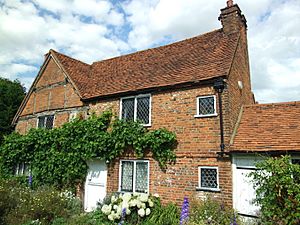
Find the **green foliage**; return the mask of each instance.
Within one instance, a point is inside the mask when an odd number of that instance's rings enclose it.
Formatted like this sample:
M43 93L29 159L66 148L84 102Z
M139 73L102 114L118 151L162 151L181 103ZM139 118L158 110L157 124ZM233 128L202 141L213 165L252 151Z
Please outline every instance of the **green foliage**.
M149 217L146 218L145 221L142 222L141 225L177 225L179 224L180 214L178 207L174 204L172 203L170 203L165 206L163 206L160 204L156 204L156 207L153 208L152 212Z
M283 156L280 158L270 158L255 165L259 169L249 175L253 178L253 184L256 191L256 202L261 208L261 219L263 224L290 224L288 225L296 224L300 224L300 166L296 164L291 164L291 160L289 156Z
M81 207L81 202L69 192L62 192L52 187L43 186L35 190L33 190L25 186L20 184L14 180L2 180L0 184L0 200L1 212L4 212L0 216L1 224L32 224L32 221L36 221L37 224L50 224L56 217L65 218L69 218L71 215L80 213Z
M0 176L5 177L13 177L13 167L18 163L30 162L31 169L33 176L33 186L52 185L59 187L73 187L84 180L87 170L86 160L93 158L99 158L107 160L111 162L118 157L128 149L133 149L137 157L142 158L147 151L151 151L154 158L158 161L162 168L166 167L167 163L174 161L175 157L174 149L176 142L175 134L164 129L149 131L139 124L135 122L126 122L122 120L118 120L112 121L112 112L106 112L99 116L94 115L85 120L76 119L72 122L64 124L62 127L53 129L32 129L25 135L14 133L6 137L4 142L0 147Z
M0 143L2 142L3 136L9 133L14 129L11 125L12 120L18 109L25 95L25 89L18 80L13 81L3 78L0 77Z
M242 224L237 215L232 208L225 205L224 204L212 199L211 197L207 196L204 200L192 199L190 207L191 207L189 220L188 224L191 225L204 225L208 224L213 225L226 225L233 224L234 220L240 225Z

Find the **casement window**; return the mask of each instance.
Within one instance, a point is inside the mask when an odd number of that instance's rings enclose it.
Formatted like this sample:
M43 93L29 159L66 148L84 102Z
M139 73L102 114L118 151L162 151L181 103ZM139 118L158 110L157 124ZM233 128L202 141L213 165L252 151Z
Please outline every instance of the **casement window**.
M210 95L212 96L203 96L197 97L197 105L196 103L197 110L197 114L194 116L197 117L202 117L215 116L217 115L216 108L216 96L214 95Z
M122 119L132 121L140 121L143 125L150 126L151 124L151 96L149 95L139 95L137 96L131 97L121 98L120 111L120 119Z
M199 172L199 186L198 188L202 190L207 190L218 191L219 189L219 180L218 167L208 166L202 166L197 169L199 169L198 174Z
M77 117L78 115L77 114L79 113L75 112L71 112L69 115L69 122L70 122L74 121Z
M131 192L148 193L149 191L149 161L137 160L122 160L120 161L119 182L119 191L124 192Z
M28 176L29 176L30 172L30 167L29 163L26 163L22 162L24 163L19 163L15 165L14 170L14 175L19 176L23 176L21 175Z
M54 115L49 115L47 116L42 116L38 117L38 128L42 128L51 129L53 128L54 119Z

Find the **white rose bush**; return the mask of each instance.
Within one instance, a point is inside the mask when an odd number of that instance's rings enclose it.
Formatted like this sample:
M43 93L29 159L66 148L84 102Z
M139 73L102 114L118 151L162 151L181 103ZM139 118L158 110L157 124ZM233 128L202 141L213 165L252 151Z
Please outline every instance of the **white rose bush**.
M112 195L108 204L102 205L101 210L103 214L105 214L110 221L121 221L119 224L122 224L122 222L128 216L134 213L138 215L141 219L146 217L150 215L153 207L155 207L155 203L160 200L158 195L151 195L143 193L121 193Z

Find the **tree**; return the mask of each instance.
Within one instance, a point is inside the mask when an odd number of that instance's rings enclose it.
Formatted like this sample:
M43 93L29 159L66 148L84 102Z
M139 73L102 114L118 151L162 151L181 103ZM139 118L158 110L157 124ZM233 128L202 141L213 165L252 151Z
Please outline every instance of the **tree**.
M290 156L283 156L279 158L270 158L257 164L256 166L258 170L249 174L253 179L254 188L256 189L256 202L261 208L261 216L262 224L267 225L271 225L275 224L282 225L295 225L300 224L300 165L296 164L292 164Z
M13 127L11 124L12 120L18 109L25 95L25 87L17 80L11 81L7 79L3 78L0 77L0 143L1 143L5 134L9 134L13 129Z

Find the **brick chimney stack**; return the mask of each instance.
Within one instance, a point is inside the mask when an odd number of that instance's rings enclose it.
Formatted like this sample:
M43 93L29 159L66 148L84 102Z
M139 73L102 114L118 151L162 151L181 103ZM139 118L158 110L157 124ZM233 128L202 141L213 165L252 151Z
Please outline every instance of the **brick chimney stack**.
M242 14L240 9L238 5L233 3L233 0L228 0L227 3L227 7L221 9L221 13L218 19L221 21L224 33L229 34L237 32L240 32L241 30L245 30L243 31L246 32L247 26L247 22L245 16Z

